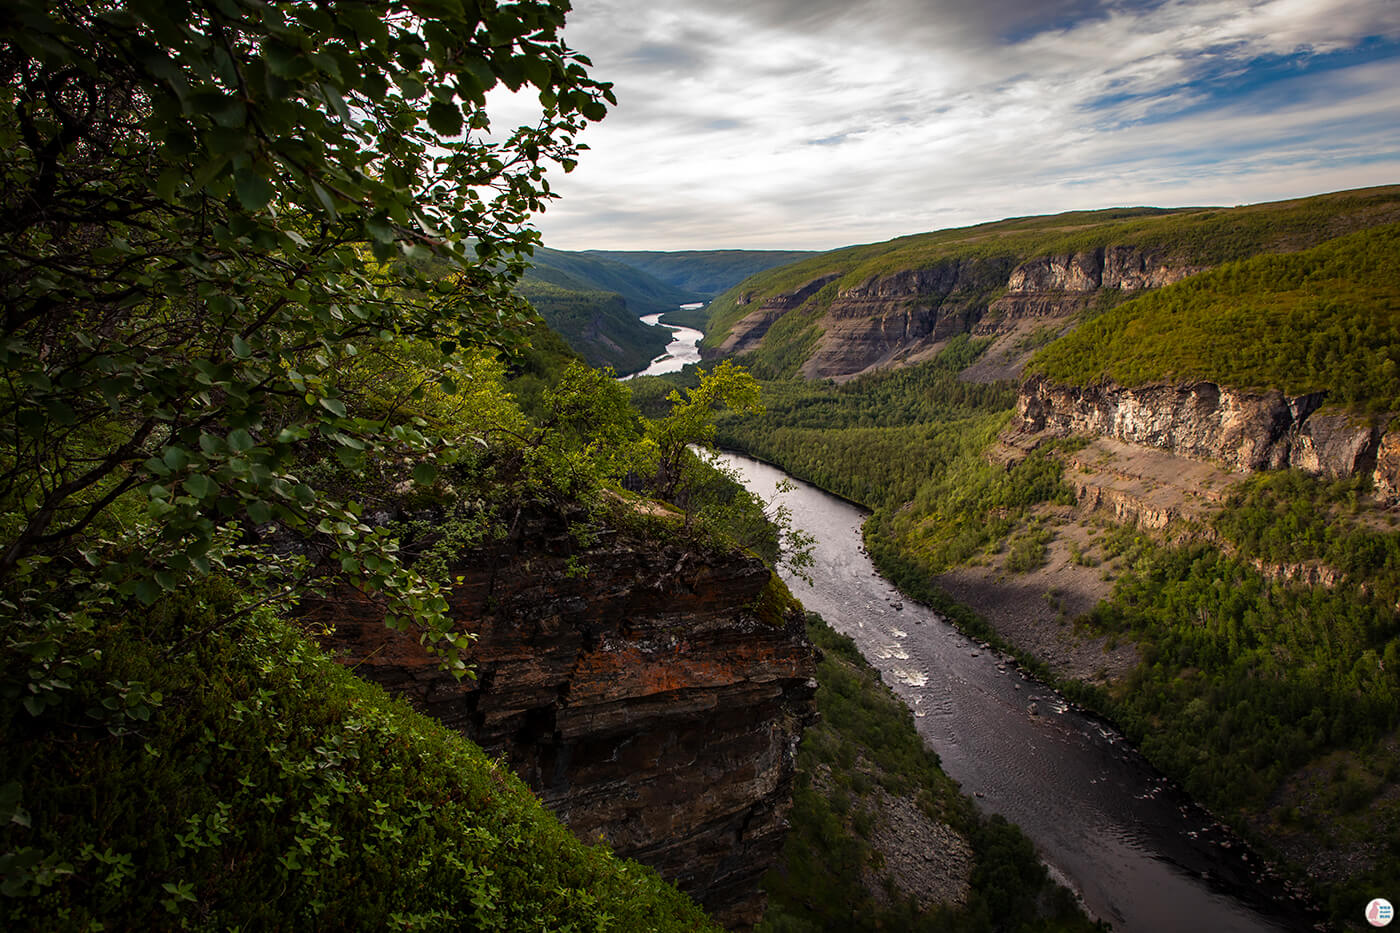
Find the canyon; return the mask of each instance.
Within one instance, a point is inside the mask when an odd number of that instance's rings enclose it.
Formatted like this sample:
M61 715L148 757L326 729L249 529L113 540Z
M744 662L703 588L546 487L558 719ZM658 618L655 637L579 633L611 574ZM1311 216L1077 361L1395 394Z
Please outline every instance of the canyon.
M1121 295L1177 282L1200 269L1171 260L1165 253L1123 244L1018 260L1013 254L942 260L923 266L872 276L856 284L836 289L823 309L821 302L828 286L843 278L834 272L819 276L791 290L763 298L749 291L734 299L739 306L758 305L738 320L718 349L720 354L740 354L756 348L773 325L787 313L806 308L817 314L821 335L801 370L804 377L846 379L870 369L915 362L934 355L948 339L963 333L1017 339L1031 327L1068 324L1106 290ZM1030 354L1017 354L1020 363Z

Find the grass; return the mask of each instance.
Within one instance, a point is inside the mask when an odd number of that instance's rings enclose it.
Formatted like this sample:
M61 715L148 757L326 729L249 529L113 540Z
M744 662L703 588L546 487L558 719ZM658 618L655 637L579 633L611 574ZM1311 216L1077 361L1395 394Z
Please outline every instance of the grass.
M917 235L829 252L752 276L711 303L705 347L717 347L738 321L768 297L789 293L822 275L839 274L834 290L846 290L883 275L959 263L961 275L980 268L1000 276L999 286L1015 265L1036 256L1064 254L1116 245L1129 245L1180 267L1211 267L1265 253L1296 251L1356 230L1400 220L1400 187L1389 186L1235 208L1113 209L1014 219ZM815 307L815 298L804 307Z

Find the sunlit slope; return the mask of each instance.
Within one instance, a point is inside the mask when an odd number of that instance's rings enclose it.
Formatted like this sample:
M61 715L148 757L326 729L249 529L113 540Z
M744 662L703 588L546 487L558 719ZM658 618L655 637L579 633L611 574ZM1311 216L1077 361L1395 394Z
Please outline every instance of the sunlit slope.
M1124 386L1206 380L1237 388L1279 389L1290 395L1326 391L1330 401L1379 410L1400 409L1400 223L1347 235L1304 251L1233 262L1120 305L1040 351L1027 370L1068 386L1112 381Z

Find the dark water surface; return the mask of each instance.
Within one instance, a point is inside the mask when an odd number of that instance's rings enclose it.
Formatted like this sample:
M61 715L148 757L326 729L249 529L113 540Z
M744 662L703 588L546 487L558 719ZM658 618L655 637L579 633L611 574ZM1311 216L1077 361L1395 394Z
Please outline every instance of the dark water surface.
M1053 691L1019 673L1005 658L962 635L927 608L903 601L892 585L877 575L861 546L862 511L809 485L799 483L786 497L795 525L816 536L814 586L790 578L787 582L809 610L820 613L833 628L852 637L883 678L913 709L920 734L941 759L944 768L985 811L1004 815L1032 838L1055 877L1077 892L1089 911L1122 932L1308 930L1312 925L1285 898L1281 885L1254 870L1258 859L1151 768L1113 730L1067 706ZM738 455L721 456L753 491L768 499L785 474L773 467Z

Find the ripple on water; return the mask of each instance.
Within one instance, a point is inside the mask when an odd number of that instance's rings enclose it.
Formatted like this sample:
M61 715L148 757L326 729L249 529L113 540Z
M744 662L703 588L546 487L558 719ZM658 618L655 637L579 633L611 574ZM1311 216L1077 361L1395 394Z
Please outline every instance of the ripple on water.
M896 681L905 685L915 687L922 687L927 685L928 681L928 676L925 672L915 669L910 669L895 667L893 671Z

